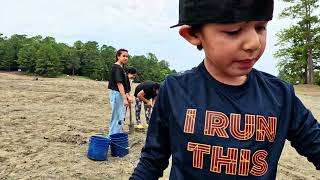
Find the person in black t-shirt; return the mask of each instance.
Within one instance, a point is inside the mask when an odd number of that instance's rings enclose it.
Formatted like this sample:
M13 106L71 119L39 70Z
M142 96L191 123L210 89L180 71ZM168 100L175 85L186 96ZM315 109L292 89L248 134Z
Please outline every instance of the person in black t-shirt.
M110 102L112 109L112 113L111 122L109 128L109 136L116 133L122 133L123 131L123 127L125 116L125 111L126 113L125 107L129 106L131 99L129 94L130 88L128 77L124 69L124 65L127 64L128 60L128 51L125 49L119 49L116 53L116 61L117 62L112 65L111 76L108 86L108 88L110 92L109 94Z
M160 87L159 83L158 83L151 81L145 81L137 86L134 94L136 102L135 106L136 114L136 119L137 127L139 128L143 128L143 126L141 124L140 116L142 101L144 104L145 114L147 125L149 122L150 117L151 113L151 110L154 105L156 98L157 95Z

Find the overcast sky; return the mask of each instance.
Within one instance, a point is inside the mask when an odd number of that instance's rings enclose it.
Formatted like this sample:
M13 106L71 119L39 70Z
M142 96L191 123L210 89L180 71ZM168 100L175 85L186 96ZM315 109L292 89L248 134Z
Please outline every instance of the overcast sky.
M25 34L29 37L38 35L55 37L58 42L62 42L72 45L75 41L80 40L84 42L89 41L96 41L101 45L103 44L110 45L116 48L124 48L128 49L131 55L144 55L150 52L154 53L161 61L163 59L168 61L171 68L179 71L186 70L198 65L203 60L203 51L199 51L194 47L190 45L178 35L178 28L170 29L169 27L178 22L178 0L0 0L0 32L8 37L14 34ZM255 66L256 68L272 74L277 75L276 65L277 61L274 57L276 38L275 34L282 28L288 26L287 20L278 20L278 15L285 5L275 0L275 7L274 18L268 26L268 35L267 48L263 56Z

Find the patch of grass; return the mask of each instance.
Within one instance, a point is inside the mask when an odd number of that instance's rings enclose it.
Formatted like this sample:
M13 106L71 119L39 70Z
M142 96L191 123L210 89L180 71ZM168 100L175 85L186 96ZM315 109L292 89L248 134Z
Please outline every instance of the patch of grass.
M75 77L79 80L93 80L89 78L90 77L82 76L73 76Z
M60 78L70 79L81 80L87 80L85 81L89 80L93 80L89 78L90 77L84 76L79 76L75 75L75 76L64 74L61 75L57 77Z

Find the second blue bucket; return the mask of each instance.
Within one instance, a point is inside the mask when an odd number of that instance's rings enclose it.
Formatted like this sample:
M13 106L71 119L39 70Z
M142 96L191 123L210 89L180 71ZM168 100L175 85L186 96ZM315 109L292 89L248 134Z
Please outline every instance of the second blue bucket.
M129 152L128 138L128 134L124 133L118 133L110 135L111 143L111 155L115 157L122 157L128 154Z

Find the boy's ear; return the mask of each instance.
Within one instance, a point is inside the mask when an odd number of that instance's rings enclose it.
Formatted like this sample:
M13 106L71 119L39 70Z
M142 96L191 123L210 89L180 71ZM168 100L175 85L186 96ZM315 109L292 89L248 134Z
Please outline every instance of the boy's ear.
M193 32L191 30L191 26L186 25L182 25L184 26L181 26L179 30L179 34L190 43L191 43L191 44L196 46L201 45L201 41L199 37Z

